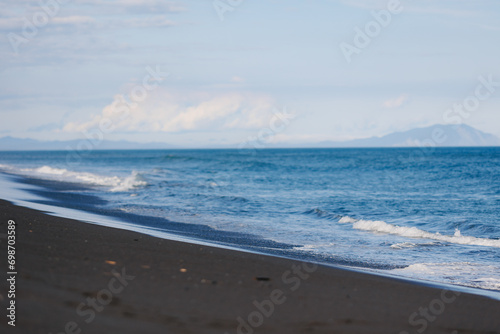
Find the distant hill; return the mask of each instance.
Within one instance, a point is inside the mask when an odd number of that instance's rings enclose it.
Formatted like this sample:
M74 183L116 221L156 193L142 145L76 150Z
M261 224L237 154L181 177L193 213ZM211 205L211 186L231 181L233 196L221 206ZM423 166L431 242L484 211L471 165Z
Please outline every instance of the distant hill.
M447 147L488 146L500 146L500 139L494 135L486 133L466 125L435 125L427 127L414 129L403 132L396 132L380 137L375 137L338 142L339 141L324 141L319 143L292 145L294 144L271 145L265 146L270 148L273 147L331 147L346 148L351 147L355 148L366 147L416 147L429 145ZM84 139L65 141L40 141L32 139L25 139L10 137L0 138L0 151L27 150L61 150L74 149L83 145L83 149L87 149L82 143L90 142ZM182 148L164 143L138 143L126 141L108 141L104 140L91 148L98 150L135 149L161 149ZM218 146L218 148L234 148L238 146Z
M429 144L444 147L493 146L500 146L500 138L481 131L467 125L437 125L421 128L417 128L403 132L396 132L380 137L375 137L339 142L327 141L319 143L319 147L411 147L428 146Z
M24 139L7 136L7 137L0 138L0 151L31 150L65 150L70 149L77 150L77 148L82 147L82 149L88 149L86 145L90 144L92 149L101 150L138 149L165 149L174 148L174 146L163 143L138 143L126 141L112 141L104 140L100 142L94 142L84 139L64 141L40 141L32 139Z

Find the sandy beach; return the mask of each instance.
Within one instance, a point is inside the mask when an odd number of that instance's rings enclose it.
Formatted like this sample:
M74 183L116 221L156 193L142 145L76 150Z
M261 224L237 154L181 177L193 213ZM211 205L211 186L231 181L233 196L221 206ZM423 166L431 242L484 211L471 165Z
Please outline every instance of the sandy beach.
M500 301L481 296L419 285L406 281L286 259L160 239L128 231L98 226L73 220L55 217L30 209L15 206L5 201L0 201L0 243L2 250L2 272L6 272L8 220L16 222L16 310L15 327L8 325L5 315L1 325L3 333L257 333L500 333ZM8 308L7 285L4 278L0 295L3 312Z

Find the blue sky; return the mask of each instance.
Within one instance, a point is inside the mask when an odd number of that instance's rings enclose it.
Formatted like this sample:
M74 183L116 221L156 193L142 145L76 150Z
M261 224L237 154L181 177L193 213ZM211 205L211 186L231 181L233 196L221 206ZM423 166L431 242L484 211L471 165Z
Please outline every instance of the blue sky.
M237 145L267 131L266 141L276 143L310 143L326 140L342 140L380 135L438 123L462 122L500 137L500 85L495 85L500 79L500 3L496 0L364 0L271 0L261 1L239 0L194 1L127 0L121 1L89 0L44 0L40 1L0 0L0 117L0 135L41 139L75 139L101 135L108 140L157 141L184 146ZM468 103L469 112L448 111L454 104ZM346 58L341 45L355 47L357 51ZM364 44L355 45L360 31L365 35ZM374 13L384 18L384 25L376 21ZM484 98L473 100L478 88ZM279 115L289 115L277 126ZM494 83L487 87L482 84L485 80Z

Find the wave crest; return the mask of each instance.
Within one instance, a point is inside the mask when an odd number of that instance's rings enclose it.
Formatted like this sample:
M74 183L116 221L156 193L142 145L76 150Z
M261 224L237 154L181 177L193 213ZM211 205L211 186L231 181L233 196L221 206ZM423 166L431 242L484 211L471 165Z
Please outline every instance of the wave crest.
M415 227L407 227L390 224L383 221L360 220L345 216L339 220L339 223L351 223L355 229L380 233L390 234L413 238L422 238L435 240L464 245L472 245L494 247L500 248L500 240L474 237L470 236L463 236L458 229L456 229L454 235L443 235L438 232L436 233L428 232Z
M105 176L87 172L80 172L72 171L62 168L57 168L45 165L37 168L31 168L17 169L11 166L4 165L0 165L1 168L10 173L30 177L63 182L79 183L89 185L108 187L111 192L124 192L139 187L148 185L148 184L138 171L132 171L130 175L125 177L113 176Z

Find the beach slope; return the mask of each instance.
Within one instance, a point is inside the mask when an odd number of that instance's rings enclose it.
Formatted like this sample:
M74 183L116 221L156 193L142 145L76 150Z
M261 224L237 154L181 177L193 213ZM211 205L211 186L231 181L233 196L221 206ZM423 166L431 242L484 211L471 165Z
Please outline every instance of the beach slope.
M8 289L6 279L2 280L0 299L3 316L0 329L4 333L260 333L500 333L500 301L481 296L419 285L406 281L274 257L160 239L128 231L98 226L73 220L55 217L0 201L0 239L2 272L7 273L7 227L9 219L16 222L16 327L7 325Z

